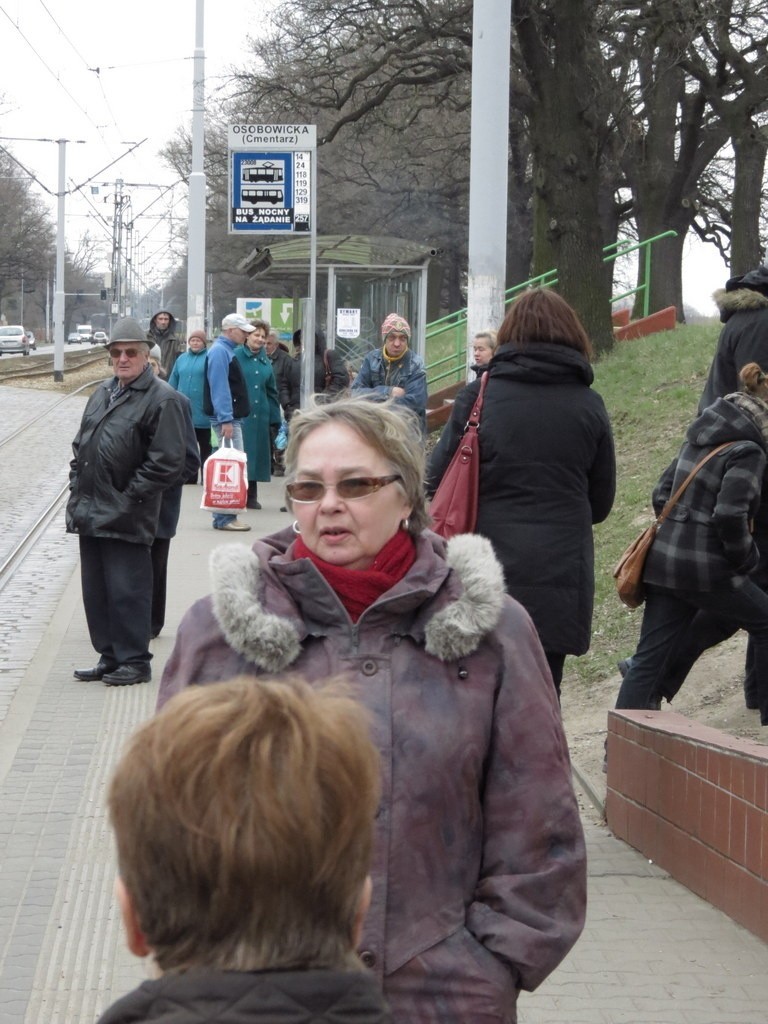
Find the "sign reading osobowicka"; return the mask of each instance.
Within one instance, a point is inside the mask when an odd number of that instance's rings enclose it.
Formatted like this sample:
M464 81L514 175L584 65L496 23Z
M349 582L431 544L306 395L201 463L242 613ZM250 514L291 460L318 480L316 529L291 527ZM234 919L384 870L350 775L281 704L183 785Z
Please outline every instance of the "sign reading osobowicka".
M312 163L316 154L316 126L292 124L234 124L228 128L229 159L230 221L227 233L307 232L311 231L312 185Z

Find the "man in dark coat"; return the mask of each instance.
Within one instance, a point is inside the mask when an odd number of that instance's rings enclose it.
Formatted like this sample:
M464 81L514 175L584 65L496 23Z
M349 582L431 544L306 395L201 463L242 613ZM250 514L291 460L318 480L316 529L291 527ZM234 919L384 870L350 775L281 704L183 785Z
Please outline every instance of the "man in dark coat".
M160 361L167 378L169 377L180 351L180 345L184 346L176 334L177 320L168 310L161 310L154 314L151 320L147 338L151 346L158 345L161 351L161 357Z
M149 644L153 576L150 549L157 531L162 493L182 479L185 465L185 415L176 392L155 376L149 363L149 344L140 325L134 318L124 318L116 323L107 347L116 375L102 383L88 401L74 445L70 473L70 496L66 513L66 531L79 534L83 598L91 641L100 657L94 668L75 670L75 677L85 681L102 680L108 685L127 685L151 680Z
M335 687L312 688L305 682L243 679L187 689L136 733L116 769L109 793L110 816L116 839L119 869L117 889L128 946L133 954L154 959L154 975L108 1009L98 1024L274 1024L332 1024L388 1024L391 1020L375 977L354 954L372 891L368 873L380 787L380 755L369 738L369 722L362 707Z

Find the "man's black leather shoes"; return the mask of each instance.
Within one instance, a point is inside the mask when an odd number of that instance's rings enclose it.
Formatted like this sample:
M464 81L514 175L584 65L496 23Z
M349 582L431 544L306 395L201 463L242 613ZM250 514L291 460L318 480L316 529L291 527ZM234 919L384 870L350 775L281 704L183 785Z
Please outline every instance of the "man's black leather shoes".
M149 682L151 679L151 671L148 666L126 665L122 665L112 671L104 674L102 677L104 683L109 686L133 685L138 683Z
M75 678L81 681L98 681L102 680L105 674L109 672L114 671L117 666L112 666L100 660L95 667L88 669L75 669L73 674Z

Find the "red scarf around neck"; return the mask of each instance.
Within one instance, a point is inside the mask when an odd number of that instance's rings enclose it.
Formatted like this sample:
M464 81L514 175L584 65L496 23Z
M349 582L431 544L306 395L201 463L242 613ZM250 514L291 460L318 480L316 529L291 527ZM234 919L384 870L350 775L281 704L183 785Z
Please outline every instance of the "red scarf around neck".
M308 548L299 535L294 545L294 558L309 558L339 597L353 622L357 622L361 614L381 596L403 578L415 561L416 550L413 538L406 530L399 529L377 554L371 568L366 570L348 569L333 565L321 559Z

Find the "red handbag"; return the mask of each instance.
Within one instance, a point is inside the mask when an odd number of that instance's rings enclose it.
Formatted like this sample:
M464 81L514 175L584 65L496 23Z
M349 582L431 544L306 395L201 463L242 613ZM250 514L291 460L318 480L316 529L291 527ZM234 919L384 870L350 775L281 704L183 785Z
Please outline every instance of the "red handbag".
M488 375L487 370L483 375L479 391L461 440L432 499L429 510L433 521L432 530L446 539L461 533L472 533L477 523L480 455L478 429Z

